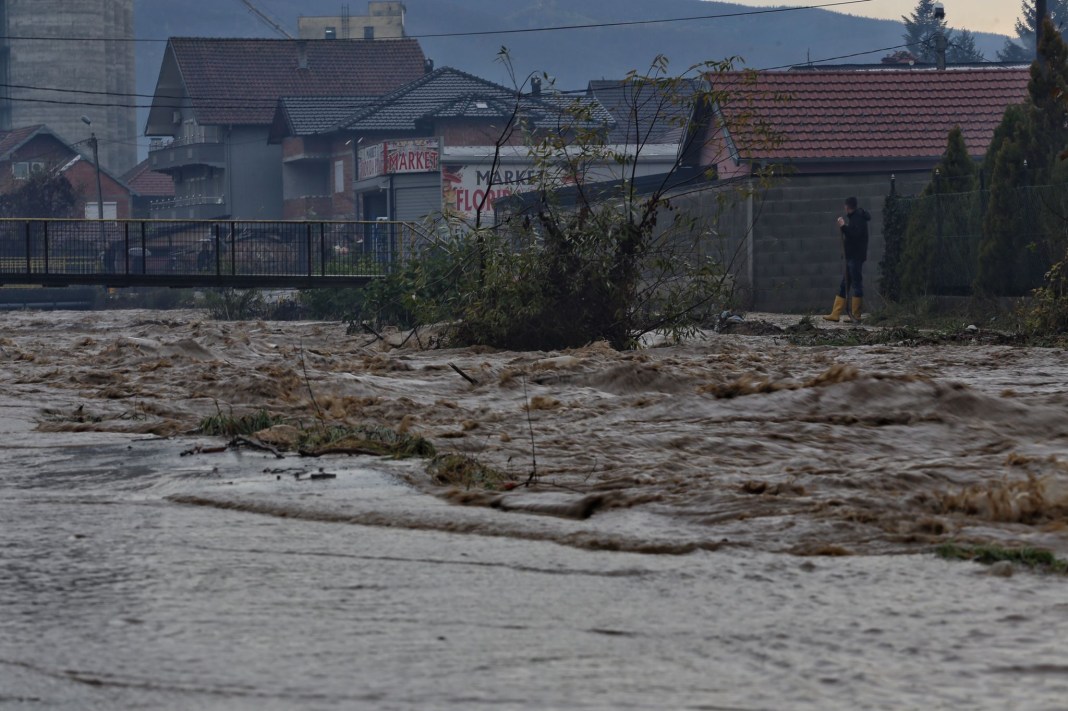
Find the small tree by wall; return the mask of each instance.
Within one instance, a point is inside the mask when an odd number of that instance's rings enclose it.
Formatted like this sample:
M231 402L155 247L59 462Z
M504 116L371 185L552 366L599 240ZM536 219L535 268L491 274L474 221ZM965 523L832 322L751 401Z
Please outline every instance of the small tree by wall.
M884 249L883 256L880 262L880 292L885 299L894 302L900 301L902 297L902 281L903 253L907 230L910 210L913 201L893 190L884 200L883 213L883 227Z
M978 223L974 192L977 187L977 168L968 151L959 125L949 133L946 153L934 170L931 181L918 198L908 218L902 257L901 291L908 296L950 293L965 290L970 286L970 278L958 284L960 273L970 273L975 261L975 246L972 242Z
M1024 144L1027 140L1026 128L1022 128L1015 136L1002 142L995 157L987 210L983 222L976 287L978 293L989 296L1006 295L1023 295L1032 286L1028 282L1021 264L1025 259L1026 239L1034 220L1021 209L1020 194L1026 180L1024 164Z

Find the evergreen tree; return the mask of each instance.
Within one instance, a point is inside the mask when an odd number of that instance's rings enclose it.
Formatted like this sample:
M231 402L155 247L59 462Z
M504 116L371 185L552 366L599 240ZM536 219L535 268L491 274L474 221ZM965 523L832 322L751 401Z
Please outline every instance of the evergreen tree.
M998 53L998 60L1008 62L1017 62L1030 61L1035 57L1036 37L1036 10L1033 0L1021 0L1021 15L1015 26L1017 37L1016 41L1007 40L1004 48ZM1056 29L1062 33L1068 25L1068 0L1049 0L1048 5L1049 17Z
M1068 143L1064 99L1068 94L1068 48L1051 20L1047 20L1043 35L1042 55L1045 61L1032 63L1027 102L1022 106L1009 108L995 134L986 162L990 177L989 201L986 210L976 286L980 292L995 295L1023 295L1036 287L1051 263L1063 251L1059 235L1064 232L1063 219L1052 208L1043 187L1063 178L1065 171L1058 163L1058 156Z
M1064 97L1068 96L1068 47L1051 20L1046 20L1041 51L1043 63L1035 62L1031 68L1031 77L1028 88L1030 121L1034 143L1028 157L1032 165L1041 172L1039 177L1047 179L1059 152L1068 144L1068 127L1066 123Z
M975 63L986 61L984 55L977 47L975 37L969 30L961 30L956 34L954 39L947 52L947 62L952 64Z
M1003 140L996 153L987 209L984 217L976 283L976 290L984 295L999 296L1024 295L1034 286L1029 284L1021 264L1026 258L1025 250L1030 236L1028 227L1033 223L1022 208L1020 197L1028 180L1024 146L1029 140L1026 122L1019 122L1009 138Z
M1029 52L1026 47L1012 40L1007 39L1002 50L999 51L997 55L998 61L1005 62L1028 62L1034 59L1033 52Z
M916 8L910 16L901 16L905 26L905 33L903 37L910 51L922 62L934 63L937 59L935 37L940 28L944 32L947 40L952 43L953 37L944 20L937 20L934 16L934 0L918 0Z
M976 195L978 170L967 149L962 130L957 126L949 133L946 152L932 174L932 180L920 195L909 217L902 260L902 289L908 296L967 293L971 285L970 271L974 268L977 245L975 238L979 228Z

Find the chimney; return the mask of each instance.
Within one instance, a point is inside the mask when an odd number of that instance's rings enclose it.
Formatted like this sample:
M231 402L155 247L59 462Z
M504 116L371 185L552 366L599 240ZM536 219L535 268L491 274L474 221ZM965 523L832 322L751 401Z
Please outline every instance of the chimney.
M933 6L933 15L938 25L935 37L935 47L937 62L937 68L940 72L946 70L948 42L943 26L946 15L943 3L939 2L935 2Z
M1047 0L1036 0L1036 12L1035 16L1036 24L1036 59L1043 65L1043 58L1041 48L1044 32L1044 22L1048 15L1048 7Z
M306 70L309 69L307 47L307 42L302 40L297 40L298 65L298 69Z
M431 74L434 70L434 62L431 58L424 59L424 70L425 74Z
M536 77L531 77L531 96L540 96L541 94L542 82L540 78Z

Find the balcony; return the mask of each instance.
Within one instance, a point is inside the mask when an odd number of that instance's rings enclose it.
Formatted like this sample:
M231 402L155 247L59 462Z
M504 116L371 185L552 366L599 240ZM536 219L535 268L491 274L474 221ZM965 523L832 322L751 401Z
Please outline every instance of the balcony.
M198 127L168 142L150 149L149 153L152 169L163 172L190 165L202 165L220 168L225 168L226 147L222 140L222 131L216 127Z
M152 219L213 219L226 217L229 213L225 198L218 196L198 196L183 196L153 201L150 205L150 214Z

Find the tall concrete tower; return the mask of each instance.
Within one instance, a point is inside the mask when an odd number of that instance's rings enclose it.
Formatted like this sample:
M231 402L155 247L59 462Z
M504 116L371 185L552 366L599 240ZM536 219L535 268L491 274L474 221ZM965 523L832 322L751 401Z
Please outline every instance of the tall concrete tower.
M112 171L121 174L136 164L137 148L136 108L115 104L136 104L135 89L133 0L0 0L0 98L0 129L45 123L71 144L87 139L91 130L98 136L101 164ZM92 121L91 129L81 121L83 115Z

